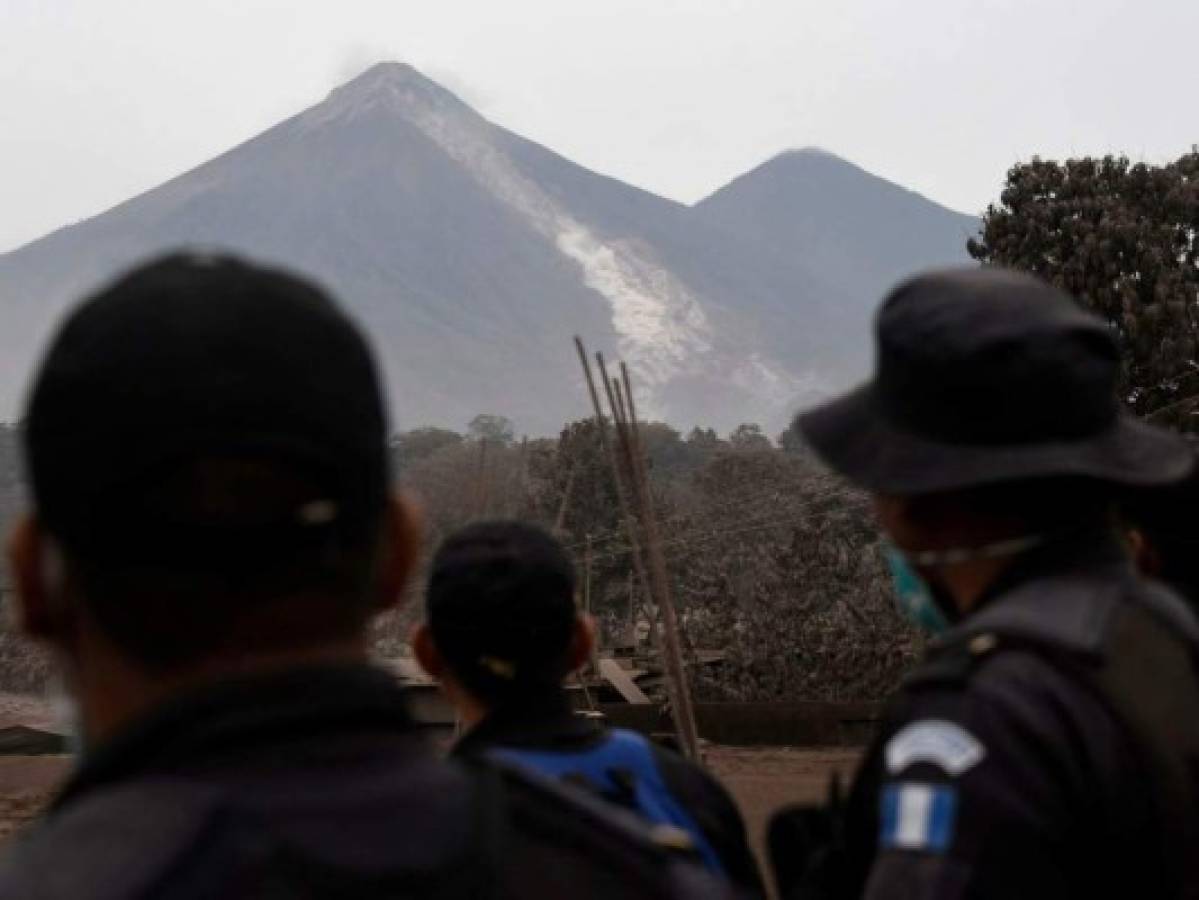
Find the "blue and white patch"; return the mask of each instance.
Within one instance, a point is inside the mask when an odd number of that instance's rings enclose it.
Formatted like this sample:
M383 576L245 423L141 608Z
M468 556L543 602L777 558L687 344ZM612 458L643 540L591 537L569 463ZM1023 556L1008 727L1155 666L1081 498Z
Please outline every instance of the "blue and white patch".
M957 809L957 791L953 786L918 783L899 783L888 785L884 788L881 800L881 817L880 844L882 848L935 853L944 853L952 843Z
M975 737L958 724L949 721L928 719L915 722L903 728L890 739L884 750L886 768L890 774L898 774L917 763L927 763L937 766L950 776L959 776L982 761L986 755L986 749Z

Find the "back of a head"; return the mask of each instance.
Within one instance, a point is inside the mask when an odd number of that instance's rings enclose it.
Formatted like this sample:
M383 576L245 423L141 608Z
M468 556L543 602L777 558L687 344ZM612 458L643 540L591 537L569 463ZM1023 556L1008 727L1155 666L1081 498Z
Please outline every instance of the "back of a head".
M561 544L543 529L519 522L484 522L471 525L450 536L439 548L432 563L426 598L427 623L440 653L459 682L484 703L495 704L556 688L568 673L571 642L578 613L574 602L575 574L570 560Z
M164 669L190 664L239 642L238 653L359 629L369 614L364 594L389 485L383 403L371 353L359 330L319 288L295 276L227 256L176 254L142 265L76 307L54 338L33 384L24 423L25 448L38 524L60 548L77 591L97 624L120 650L144 665Z

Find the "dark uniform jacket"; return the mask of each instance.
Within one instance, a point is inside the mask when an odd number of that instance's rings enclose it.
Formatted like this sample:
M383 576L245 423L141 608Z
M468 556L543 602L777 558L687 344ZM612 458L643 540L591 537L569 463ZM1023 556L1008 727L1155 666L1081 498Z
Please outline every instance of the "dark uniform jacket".
M1193 614L1167 589L1140 579L1115 544L1102 541L1041 550L1010 572L973 615L932 647L926 661L905 683L866 759L850 800L844 835L847 882L831 893L880 900L895 898L1002 898L1191 897L1199 893L1199 696L1194 659L1199 645Z
M677 802L690 814L719 859L730 879L748 891L759 895L762 889L758 867L747 842L745 826L736 805L718 782L701 768L668 749L653 745L655 762L666 786ZM604 740L605 728L594 721L573 714L565 694L557 693L523 702L516 708L496 710L460 739L452 753L463 758L482 758L493 748L512 748L569 752L589 749Z
M298 671L208 689L152 715L116 739L90 753L45 818L9 850L0 872L0 898L172 898L546 898L701 897L724 896L702 871L655 846L640 830L612 818L606 806L590 805L515 773L437 760L417 736L398 687L388 675L363 667Z

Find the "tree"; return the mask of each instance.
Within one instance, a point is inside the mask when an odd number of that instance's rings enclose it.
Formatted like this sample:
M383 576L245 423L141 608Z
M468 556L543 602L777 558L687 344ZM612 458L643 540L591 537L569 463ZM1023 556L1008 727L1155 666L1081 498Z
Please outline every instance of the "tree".
M689 446L699 451L713 451L721 448L724 444L714 429L710 428L703 429L696 425L688 435L686 441Z
M1036 159L1009 169L999 204L987 207L980 238L968 240L967 251L981 262L1012 267L1036 273L1079 299L1115 327L1123 352L1122 392L1134 411L1168 422L1199 427L1195 412L1199 405L1199 267L1199 151L1194 151L1163 167L1131 162L1125 157L1083 158L1060 163Z
M475 416L468 425L468 437L474 441L486 441L506 446L512 443L514 436L514 428L511 420L504 416L484 413Z
M701 464L706 454L689 443L682 440L680 433L669 425L661 422L641 422L639 426L639 434L652 472L657 475L670 476L682 474L693 470Z
M594 419L584 419L567 424L561 432L550 470L544 473L548 484L546 518L557 524L561 515L562 526L574 542L582 541L587 533L618 532L621 522L619 515L620 509L609 458L603 447ZM609 430L610 439L616 439Z
M426 427L400 433L394 436L391 443L395 462L401 467L429 457L442 448L461 444L464 439L461 435L451 430L434 427Z
M799 429L791 425L777 436L776 443L785 453L799 455L810 455L811 452Z
M729 435L729 444L733 449L741 451L767 451L773 449L771 442L764 434L760 426L754 423L743 423L735 428Z

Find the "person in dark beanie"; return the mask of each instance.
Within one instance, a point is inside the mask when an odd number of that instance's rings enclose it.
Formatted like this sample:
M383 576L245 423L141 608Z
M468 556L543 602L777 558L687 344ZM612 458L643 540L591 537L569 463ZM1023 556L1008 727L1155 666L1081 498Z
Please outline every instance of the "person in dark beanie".
M414 653L428 673L439 680L468 729L452 751L460 758L500 760L567 781L632 812L654 825L681 828L701 859L712 870L755 894L762 892L757 867L746 840L744 824L734 804L718 783L698 766L628 730L606 728L573 712L562 682L590 659L594 643L594 623L575 606L575 569L561 544L543 529L511 520L472 524L448 537L433 558L426 594L426 622L414 633Z
M321 289L296 276L227 256L175 254L136 268L73 310L54 337L33 383L22 431L32 490L32 511L11 536L9 556L23 628L55 652L78 707L82 752L77 770L42 818L9 851L0 870L0 896L58 898L505 898L715 896L724 891L701 870L656 845L649 834L520 773L441 762L420 741L393 677L368 665L368 622L397 603L421 541L409 503L391 495L384 405L372 355L360 331Z
M878 313L876 374L865 386L797 418L797 428L826 463L872 495L901 609L931 632L927 654L890 703L843 810L792 810L772 824L772 847L788 873L788 897L938 898L1189 897L1199 894L1199 629L1191 612L1175 594L1138 576L1120 533L1114 507L1119 490L1177 483L1192 469L1192 456L1183 439L1130 418L1115 399L1120 357L1110 328L1080 309L1071 298L1031 276L989 268L925 273L896 287ZM784 835L805 866L786 859Z

